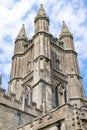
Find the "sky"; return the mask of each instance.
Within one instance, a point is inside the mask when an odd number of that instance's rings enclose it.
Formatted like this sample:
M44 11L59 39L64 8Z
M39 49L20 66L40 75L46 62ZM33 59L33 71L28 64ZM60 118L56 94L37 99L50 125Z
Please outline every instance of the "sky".
M83 84L86 96L87 96L87 1L85 0L0 0L0 74L2 74L2 83L1 87L2 87L7 90L8 86L8 81L10 80L11 64L12 60L11 59L13 55L14 49L14 42L21 28L22 24L25 24L27 35L29 39L32 38L32 37L34 33L34 18L39 10L40 4L44 4L43 5L50 20L50 33L51 33L56 37L58 37L60 33L62 24L62 21L66 21L65 22L69 28L74 37L74 43L76 51L78 54L78 58L80 69L81 76L83 77Z

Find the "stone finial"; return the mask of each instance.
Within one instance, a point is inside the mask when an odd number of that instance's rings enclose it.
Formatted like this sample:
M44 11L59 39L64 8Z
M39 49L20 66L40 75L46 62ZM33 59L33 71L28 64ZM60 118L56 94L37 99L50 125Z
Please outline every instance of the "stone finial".
M61 32L59 36L59 38L61 38L66 35L70 35L72 38L73 36L70 31L68 27L67 26L63 20L62 24L62 28Z
M28 40L27 35L25 29L25 25L23 23L21 30L20 30L18 35L16 39L17 40L21 39Z

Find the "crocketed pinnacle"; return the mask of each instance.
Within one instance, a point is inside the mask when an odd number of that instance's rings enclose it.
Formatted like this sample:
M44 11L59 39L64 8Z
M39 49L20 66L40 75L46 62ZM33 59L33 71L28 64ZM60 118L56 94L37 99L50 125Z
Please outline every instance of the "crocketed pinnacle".
M61 38L66 35L70 35L72 38L73 36L70 31L68 27L67 26L63 20L62 26L62 29L60 34L59 37L60 38Z
M25 29L25 25L23 23L21 30L20 30L18 35L16 39L17 40L21 39L26 40L28 40Z
M46 14L45 10L43 6L43 3L42 5L41 3L40 8L35 18L35 20L39 18L44 17L48 19L49 20L48 16Z

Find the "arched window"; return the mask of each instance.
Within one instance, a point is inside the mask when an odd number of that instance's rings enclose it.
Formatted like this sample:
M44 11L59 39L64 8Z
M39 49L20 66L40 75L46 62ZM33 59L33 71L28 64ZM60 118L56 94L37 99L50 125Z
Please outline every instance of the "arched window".
M58 91L58 87L56 85L55 90L55 103L56 107L59 106L59 98Z
M60 105L62 105L67 102L67 94L66 90L65 85L64 85L60 83L61 84L58 84L55 88L55 105L56 107Z
M27 106L28 102L28 95L26 95L25 99L25 103Z
M64 101L66 104L67 100L67 94L65 89L64 91Z

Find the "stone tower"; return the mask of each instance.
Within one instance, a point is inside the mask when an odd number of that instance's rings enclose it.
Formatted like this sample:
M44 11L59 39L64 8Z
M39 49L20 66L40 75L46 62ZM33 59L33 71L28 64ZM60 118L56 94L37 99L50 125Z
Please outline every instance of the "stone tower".
M59 38L54 38L51 33L50 35L49 29L49 25L50 25L49 19L43 7L43 5L41 5L39 10L34 20L34 35L32 39L28 40L25 29L24 24L22 27L15 41L14 56L12 57L12 61L11 78L9 84L9 90L8 92L9 96L11 92L16 94L16 98L19 100L24 97L26 101L29 105L31 101L32 101L36 103L38 108L42 108L44 112L48 111L55 107L63 104L67 102L71 103L69 104L74 104L76 101L79 108L81 104L81 99L84 99L84 93L82 85L81 77L79 71L78 63L77 58L77 53L75 52L73 40L73 36L66 25L64 21L63 22L62 29Z
M74 47L73 36L63 20L62 27L59 38L53 36L49 31L50 22L48 17L42 5L41 5L39 10L34 20L34 36L30 39L28 39L25 29L24 23L21 29L16 39L15 38L14 54L12 58L12 65L10 78L8 92L7 96L4 89L0 88L0 129L3 130L17 130L15 129L22 130L87 130L87 100L85 97L83 88L82 83L82 78L80 75L77 57L77 54Z

